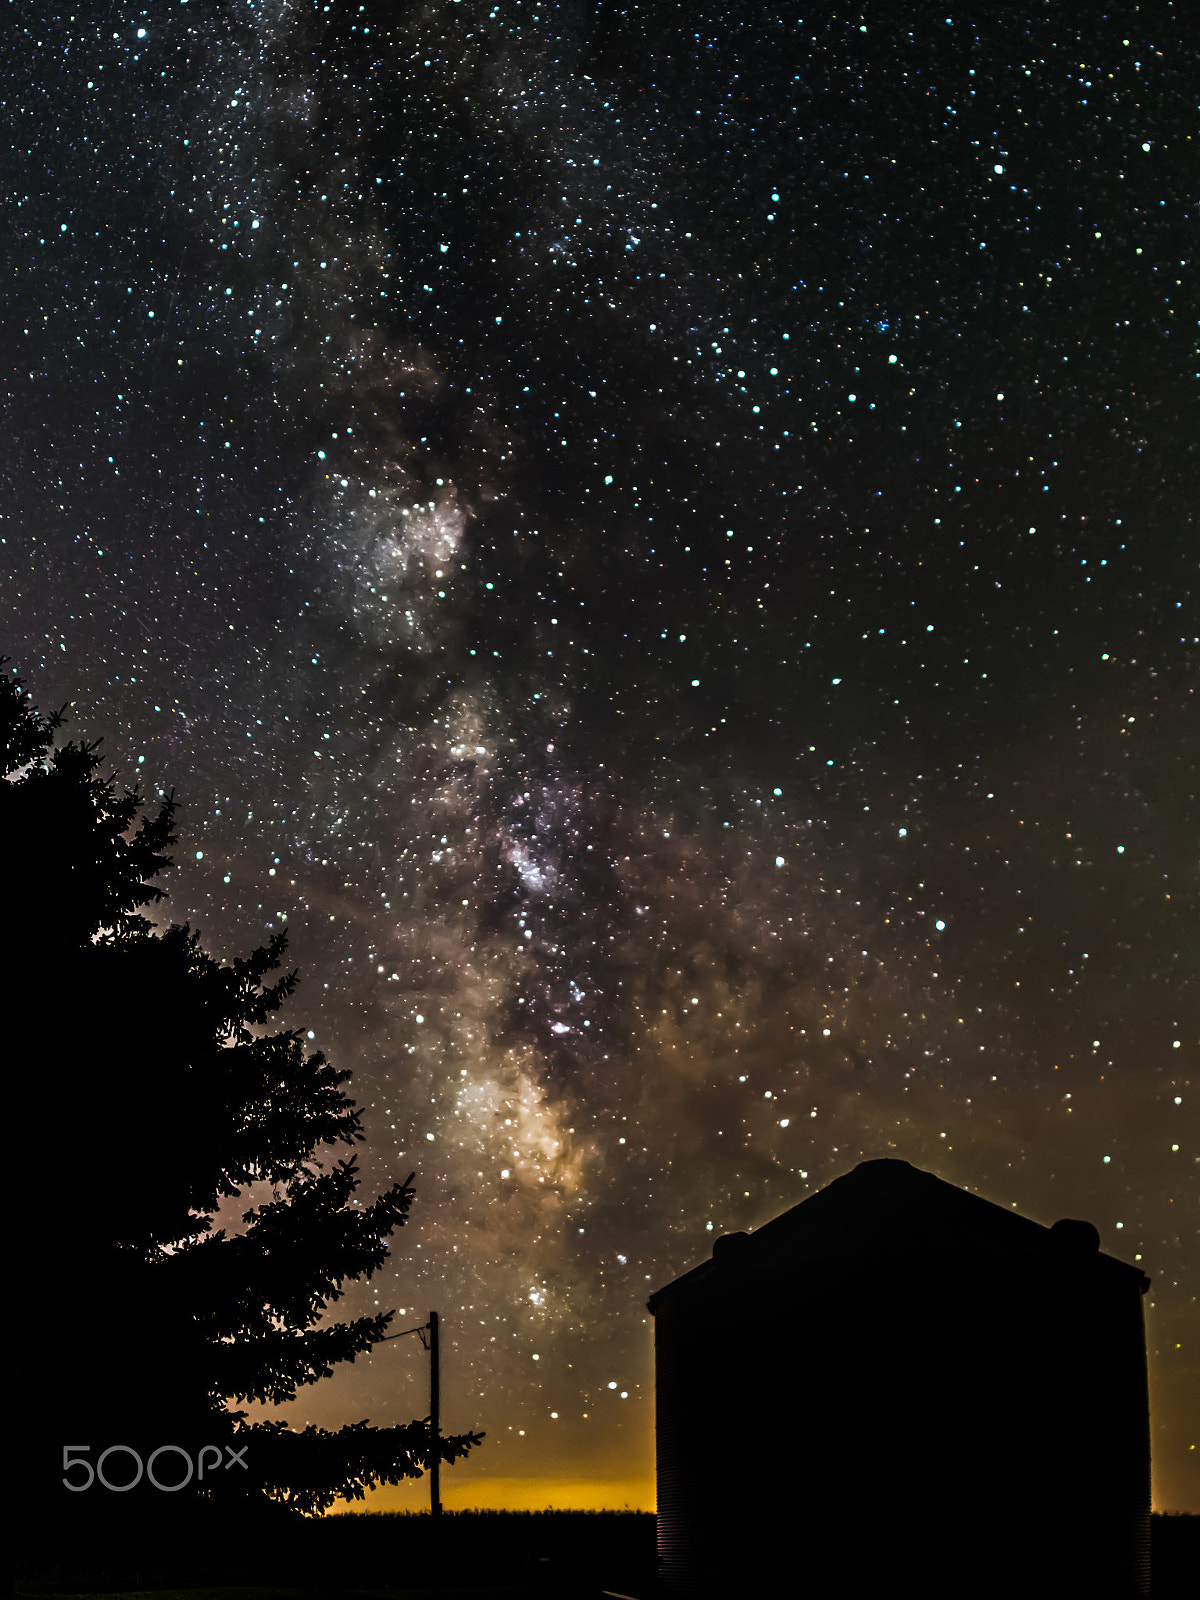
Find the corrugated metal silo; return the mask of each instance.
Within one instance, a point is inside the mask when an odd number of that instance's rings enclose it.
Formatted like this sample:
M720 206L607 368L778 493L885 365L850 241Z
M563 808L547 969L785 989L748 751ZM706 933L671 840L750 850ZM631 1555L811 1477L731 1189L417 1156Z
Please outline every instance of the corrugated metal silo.
M660 1579L667 1592L684 1596L740 1592L817 1597L876 1593L901 1583L924 1596L1087 1596L1089 1600L1128 1600L1149 1590L1149 1431L1142 1296L1150 1281L1139 1269L1102 1254L1092 1225L1068 1220L1046 1229L899 1160L866 1162L753 1234L718 1238L711 1258L654 1295Z

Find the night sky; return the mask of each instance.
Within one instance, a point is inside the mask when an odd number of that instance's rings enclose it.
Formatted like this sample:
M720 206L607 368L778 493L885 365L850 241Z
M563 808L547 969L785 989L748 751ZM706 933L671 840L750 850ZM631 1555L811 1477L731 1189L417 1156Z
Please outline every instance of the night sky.
M3 327L6 415L0 519L0 646L44 713L70 701L70 737L98 739L117 778L183 802L164 912L228 960L286 926L302 983L289 1009L366 1109L362 1197L415 1170L417 1199L387 1267L333 1309L443 1317L445 1430L485 1429L486 1443L442 1478L449 1506L654 1506L651 1292L706 1255L716 1233L759 1225L867 1158L895 1154L1035 1219L1090 1218L1107 1251L1146 1270L1156 1508L1200 1511L1196 1069L1200 1047L1197 704L1198 22L1190 2L1097 9L1070 3L767 5L187 1L6 6ZM281 1409L292 1423L398 1422L426 1414L426 1359L416 1338L392 1341ZM369 1498L373 1509L424 1503L418 1483ZM730 1360L753 1346L753 1323L729 1330Z

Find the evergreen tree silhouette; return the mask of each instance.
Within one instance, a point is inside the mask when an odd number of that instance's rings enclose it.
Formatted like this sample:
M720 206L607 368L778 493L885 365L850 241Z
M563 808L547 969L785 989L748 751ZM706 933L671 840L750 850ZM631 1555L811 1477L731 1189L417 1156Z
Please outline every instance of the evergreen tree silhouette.
M126 1494L95 1485L76 1494L64 1485L64 1446L89 1463L117 1443L107 1476L122 1484L161 1444L179 1447L162 1459L159 1476L173 1483L209 1444L209 1476L178 1495L264 1497L310 1514L374 1486L420 1475L434 1459L427 1419L376 1429L363 1420L336 1431L249 1422L238 1401L284 1402L385 1337L393 1312L330 1323L322 1319L346 1281L369 1277L387 1258L389 1236L407 1220L414 1193L410 1177L364 1205L355 1200L356 1162L330 1153L362 1139L361 1114L341 1088L350 1075L303 1049L299 1030L266 1028L296 987L296 972L267 981L282 963L285 935L228 964L213 959L186 924L157 931L144 913L166 894L154 881L170 864L175 796L141 816L141 796L101 776L98 746L56 741L63 714L38 717L19 678L0 670L0 880L4 893L3 962L12 1051L20 1018L33 1022L22 1048L15 1146L37 1157L16 1171L18 1302L25 1309L18 1497L32 1514L87 1502L106 1511L137 1501L162 1513L168 1497L144 1480ZM270 1183L272 1198L245 1212L242 1232L212 1228L213 1211L251 1183ZM454 1462L482 1440L470 1433L436 1441L438 1459ZM89 1468L78 1465L67 1479L82 1483Z

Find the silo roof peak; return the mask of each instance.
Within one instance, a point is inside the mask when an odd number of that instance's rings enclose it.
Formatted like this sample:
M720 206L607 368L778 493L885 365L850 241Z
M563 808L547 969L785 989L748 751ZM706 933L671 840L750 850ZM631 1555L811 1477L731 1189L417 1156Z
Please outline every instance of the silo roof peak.
M718 1287L730 1274L784 1278L817 1267L886 1261L926 1266L955 1259L1003 1258L1014 1264L1027 1257L1030 1266L1051 1262L1061 1266L1087 1259L1104 1263L1104 1270L1136 1275L1144 1292L1150 1282L1140 1268L1099 1252L1099 1236L1091 1225L1066 1219L1052 1229L893 1156L866 1160L749 1234L720 1236L714 1245L712 1257L655 1293L647 1304L653 1312L661 1298L684 1285Z

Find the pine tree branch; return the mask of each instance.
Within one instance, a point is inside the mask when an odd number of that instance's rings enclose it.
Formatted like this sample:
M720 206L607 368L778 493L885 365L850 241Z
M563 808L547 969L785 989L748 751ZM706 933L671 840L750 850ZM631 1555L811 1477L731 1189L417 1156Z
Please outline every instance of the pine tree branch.
M213 1391L222 1398L276 1404L294 1399L297 1389L331 1375L335 1364L353 1361L383 1338L394 1313L386 1312L300 1333L275 1328L251 1338L213 1344Z
M363 1500L368 1489L421 1476L431 1466L434 1455L426 1420L388 1428L372 1428L365 1420L331 1432L309 1425L302 1431L291 1431L280 1421L240 1426L235 1438L248 1444L247 1462L253 1478L271 1498L310 1515L326 1510L336 1499ZM436 1450L437 1459L448 1464L463 1458L484 1439L482 1432L440 1438Z
M352 1157L326 1172L293 1184L286 1198L246 1212L247 1232L235 1236L211 1235L180 1251L164 1264L165 1275L180 1284L189 1279L192 1302L206 1308L199 1317L211 1336L221 1338L259 1338L269 1334L279 1321L302 1330L313 1326L331 1301L340 1298L344 1279L368 1278L387 1259L389 1234L405 1223L414 1195L410 1179L395 1185L366 1208L344 1205L357 1185L357 1165Z

